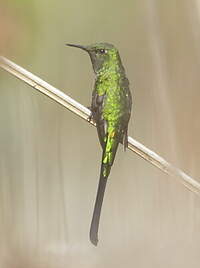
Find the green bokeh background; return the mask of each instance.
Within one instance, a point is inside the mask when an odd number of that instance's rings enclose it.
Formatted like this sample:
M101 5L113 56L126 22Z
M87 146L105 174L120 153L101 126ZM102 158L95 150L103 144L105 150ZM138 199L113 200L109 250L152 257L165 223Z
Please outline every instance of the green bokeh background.
M200 199L169 177L129 151L125 153L120 146L111 174L104 203L99 233L100 241L97 249L89 243L88 234L98 180L101 152L97 137L96 130L75 115L16 79L4 71L0 71L0 255L0 266L7 268L54 268L99 267L178 268L199 267L200 263L199 249L200 241ZM200 78L199 74L200 58L199 42L200 38L200 6L197 0L146 0L104 1L90 0L82 1L28 0L5 0L0 2L0 53L63 91L86 106L90 105L94 77L89 58L84 52L64 46L66 42L81 44L106 41L115 44L119 49L131 86L133 97L133 109L129 130L129 134L198 180L200 176L200 155L199 92Z

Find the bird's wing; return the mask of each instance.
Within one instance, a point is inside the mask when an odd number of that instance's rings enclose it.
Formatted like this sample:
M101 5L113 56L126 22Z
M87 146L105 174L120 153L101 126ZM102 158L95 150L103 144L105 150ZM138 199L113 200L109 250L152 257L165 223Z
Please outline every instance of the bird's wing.
M132 103L132 97L131 93L129 89L129 82L127 78L126 77L123 81L123 85L125 90L124 90L126 106L125 112L123 117L122 118L121 127L123 134L121 141L124 147L124 149L125 151L128 146L128 125L131 113Z
M105 143L104 139L106 135L107 131L107 122L104 120L102 110L103 110L103 106L106 96L105 94L100 96L97 92L98 91L94 90L92 96L92 104L91 106L92 116L95 122L96 123L99 140L102 147L103 148L105 147Z

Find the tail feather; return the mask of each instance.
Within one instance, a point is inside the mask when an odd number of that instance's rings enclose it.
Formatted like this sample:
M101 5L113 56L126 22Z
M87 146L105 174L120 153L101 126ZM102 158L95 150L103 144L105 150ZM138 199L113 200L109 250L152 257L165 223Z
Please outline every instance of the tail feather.
M99 183L97 193L94 209L92 220L90 228L90 239L92 243L96 246L98 242L98 233L100 217L103 200L107 181L108 177L110 173L111 167L113 163L117 149L119 142L117 138L116 140L116 136L112 135L113 136L108 136L105 144L102 157L102 161L100 175Z
M103 200L106 186L108 177L108 174L106 177L103 175L104 171L104 165L102 162L101 168L101 172L99 182L96 199L94 209L93 215L90 228L90 241L96 246L97 246L98 240L98 233L100 217Z

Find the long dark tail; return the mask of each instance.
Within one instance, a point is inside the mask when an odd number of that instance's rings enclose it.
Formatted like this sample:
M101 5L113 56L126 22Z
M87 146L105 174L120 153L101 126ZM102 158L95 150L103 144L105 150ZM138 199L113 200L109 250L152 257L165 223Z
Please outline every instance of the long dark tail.
M96 246L97 246L98 240L98 232L100 219L101 211L104 195L108 177L110 170L105 177L103 174L104 168L105 168L103 163L102 162L101 169L99 183L97 193L95 204L94 208L93 215L90 228L90 241ZM110 169L110 166L109 168Z
M119 142L121 138L119 135L120 132L113 131L113 132L108 133L105 144L104 145L102 157L100 176L99 182L96 199L94 209L91 225L90 230L90 239L92 243L96 246L98 242L98 233L100 217L103 200L107 181L108 177L110 173L111 167L113 164L118 146Z

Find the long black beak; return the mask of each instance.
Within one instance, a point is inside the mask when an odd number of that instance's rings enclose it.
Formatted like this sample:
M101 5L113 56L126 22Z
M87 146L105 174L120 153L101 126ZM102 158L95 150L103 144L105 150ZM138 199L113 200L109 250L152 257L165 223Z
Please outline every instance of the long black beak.
M86 46L79 45L73 44L68 44L68 43L65 45L69 46L79 48L84 50L88 52L88 50Z

